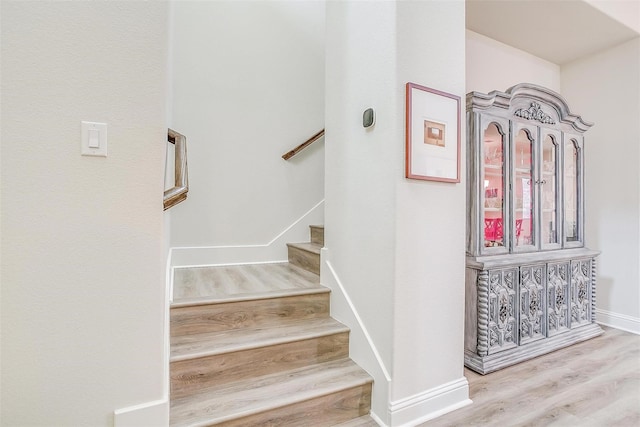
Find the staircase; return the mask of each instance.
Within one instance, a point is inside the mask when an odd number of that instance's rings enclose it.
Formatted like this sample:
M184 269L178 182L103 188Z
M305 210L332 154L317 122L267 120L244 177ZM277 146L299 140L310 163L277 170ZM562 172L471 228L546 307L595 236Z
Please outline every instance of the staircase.
M320 274L320 251L324 244L324 227L320 225L312 225L310 228L310 242L296 243L288 243L288 258L289 262L302 268L318 275Z
M372 378L349 358L349 329L329 316L329 290L319 284L319 251L323 244L323 227L312 226L310 243L289 244L289 263L176 269L174 280L174 300L171 307L171 345L170 368L171 394L170 422L171 426L360 426L378 426L369 416Z

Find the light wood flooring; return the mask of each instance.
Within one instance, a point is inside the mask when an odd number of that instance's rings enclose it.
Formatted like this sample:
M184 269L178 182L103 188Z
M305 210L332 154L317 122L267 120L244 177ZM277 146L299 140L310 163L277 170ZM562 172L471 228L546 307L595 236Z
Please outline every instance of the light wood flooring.
M510 427L533 426L580 427L640 427L640 336L605 327L605 333L601 336L502 370L483 376L465 368L465 373L470 385L470 397L474 403L466 407L420 425L419 427L457 426L491 426ZM175 310L179 310L182 304L188 305L181 310L196 310L190 304L211 300L241 301L255 294L278 294L286 292L301 294L317 291L321 286L316 275L287 263L236 267L208 267L189 269L176 269ZM186 338L176 339L173 357L181 358L182 349L196 345ZM236 320L222 309L218 317L209 312L205 318L216 324L226 324L215 320L219 317L235 324ZM344 426L376 425L369 417L346 422ZM244 319L249 322L259 321L269 323L268 315L257 319ZM280 318L281 308L266 308ZM171 326L179 335L192 332ZM296 314L298 310L287 308L286 313ZM176 401L172 412L179 412ZM222 377L216 373L217 382ZM301 421L302 425L314 425ZM265 280L273 277L280 280ZM312 320L317 323L327 320ZM327 298L320 295L313 298Z
M281 291L302 290L319 287L319 276L289 263L279 263L257 264L237 266L228 266L185 268L176 268L174 274L175 287L173 297L175 301L187 301L201 298L230 300L236 297L241 298L255 294L276 293Z
M614 329L603 327L605 334L593 339L484 376L467 369L465 373L470 385L470 394L473 404L420 425L420 427L449 426L491 426L512 427L519 426L596 427L640 427L640 336Z

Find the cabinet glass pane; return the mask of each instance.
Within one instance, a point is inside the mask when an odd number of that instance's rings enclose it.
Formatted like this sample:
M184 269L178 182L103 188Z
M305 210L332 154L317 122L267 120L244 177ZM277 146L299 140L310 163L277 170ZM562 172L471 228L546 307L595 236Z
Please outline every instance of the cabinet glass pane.
M564 161L565 161L564 181L565 201L565 233L567 242L578 241L578 162L578 150L576 140L570 140L565 145Z
M542 189L541 198L542 208L541 235L542 243L558 243L558 236L556 220L557 216L557 208L556 204L557 188L556 174L557 164L557 143L551 135L547 135L543 141L542 162Z
M533 174L532 152L533 140L527 131L521 130L517 135L515 141L515 171L514 188L515 230L514 228L516 246L535 245L533 229L533 212L534 198L532 182Z
M484 247L490 247L505 246L503 221L504 191L504 136L500 131L497 124L491 123L484 133L484 153L485 157L484 168Z

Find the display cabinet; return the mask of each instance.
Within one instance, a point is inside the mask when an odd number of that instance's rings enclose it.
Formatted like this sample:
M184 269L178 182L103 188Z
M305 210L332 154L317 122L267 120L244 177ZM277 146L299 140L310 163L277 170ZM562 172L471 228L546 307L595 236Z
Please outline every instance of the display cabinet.
M536 85L523 83L512 87L505 92L494 91L487 94L472 92L467 95L467 231L465 364L470 368L484 374L599 335L603 331L595 322L596 252L584 246L584 133L593 125L571 113L564 99L557 93Z

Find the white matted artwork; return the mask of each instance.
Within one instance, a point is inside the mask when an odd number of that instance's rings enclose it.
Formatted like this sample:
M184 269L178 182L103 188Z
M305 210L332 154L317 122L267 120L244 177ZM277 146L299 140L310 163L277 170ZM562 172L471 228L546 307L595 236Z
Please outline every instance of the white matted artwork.
M413 83L406 83L406 178L458 183L460 179L460 97Z

